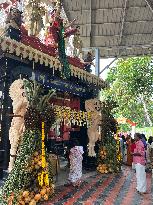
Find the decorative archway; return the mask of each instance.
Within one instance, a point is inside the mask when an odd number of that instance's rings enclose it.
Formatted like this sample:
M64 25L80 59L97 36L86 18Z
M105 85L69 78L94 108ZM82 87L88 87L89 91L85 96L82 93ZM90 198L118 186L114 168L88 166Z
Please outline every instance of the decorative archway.
M131 127L132 128L131 133L132 138L134 138L134 136L136 128L137 123L133 122L129 119L124 117L121 117L116 119L119 124L129 124Z

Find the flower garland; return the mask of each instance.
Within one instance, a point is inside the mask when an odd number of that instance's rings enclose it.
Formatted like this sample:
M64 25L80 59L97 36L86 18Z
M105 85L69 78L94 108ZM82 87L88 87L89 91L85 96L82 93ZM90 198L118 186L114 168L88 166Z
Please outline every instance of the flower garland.
M41 172L38 176L39 185L42 187L44 186L42 185L49 186L49 176L47 170L46 162L45 149L45 142L44 144L45 136L45 130L44 128L45 124L46 123L42 122L42 174Z
M89 127L91 126L92 118L92 114L91 112L87 112L81 111L71 110L71 108L70 107L62 106L64 107L59 106L55 106L55 113L57 117L57 119L60 119L60 121L63 121L65 125L70 125L85 126Z

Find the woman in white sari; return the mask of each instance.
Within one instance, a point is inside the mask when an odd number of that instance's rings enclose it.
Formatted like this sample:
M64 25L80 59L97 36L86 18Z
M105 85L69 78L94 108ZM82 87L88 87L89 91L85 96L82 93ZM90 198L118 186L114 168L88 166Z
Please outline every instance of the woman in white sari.
M69 156L70 160L70 169L69 176L68 180L74 185L72 186L79 186L81 182L82 172L82 164L83 156L82 156L84 152L82 146L79 146L77 139L76 141L75 139L72 143L72 149L71 147Z

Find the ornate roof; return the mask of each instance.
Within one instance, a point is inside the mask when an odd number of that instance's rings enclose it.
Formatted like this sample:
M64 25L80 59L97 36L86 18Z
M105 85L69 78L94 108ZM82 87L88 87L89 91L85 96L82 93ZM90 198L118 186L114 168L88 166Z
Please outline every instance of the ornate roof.
M41 65L43 65L47 68L57 70L60 72L62 72L62 66L57 56L54 56L54 52L53 54L51 50L47 51L47 46L45 46L45 51L44 48L39 46L41 46L40 42L38 45L41 49L39 50L33 45L30 44L31 42L32 41L28 41L28 39L32 37L28 37L27 38L27 43L30 42L29 45L28 47L25 43L26 42L18 42L9 38L5 37L0 37L0 50L5 53L10 53L10 54L18 56L24 59L29 59L27 60L32 61ZM94 85L100 88L104 88L108 85L104 81L97 76L93 75L94 74L89 73L82 68L80 68L74 65L73 66L75 58L70 58L72 59L68 59L69 61L71 73L71 76L73 76L85 82L90 85ZM34 37L33 40L34 42ZM79 66L78 62L77 63Z
M148 54L153 54L153 48L152 50L153 42L153 0L89 0L63 0L63 4L65 11L67 15L70 20L77 18L77 22L80 27L81 36L84 43L84 48L99 48L101 57L105 58L110 57L133 56Z

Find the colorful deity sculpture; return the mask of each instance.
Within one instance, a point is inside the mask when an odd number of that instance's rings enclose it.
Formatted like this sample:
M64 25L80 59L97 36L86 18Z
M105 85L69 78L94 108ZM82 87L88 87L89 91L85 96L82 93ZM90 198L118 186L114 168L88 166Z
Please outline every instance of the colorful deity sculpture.
M10 173L13 167L17 152L19 148L19 146L22 140L22 136L25 128L24 125L24 116L26 112L28 105L28 101L25 94L24 83L25 82L21 79L17 79L19 80L15 80L10 87L9 94L12 100L13 110L13 118L11 124L11 126L9 132L9 138L11 146L10 153L9 171Z
M60 36L59 35L60 29L63 23L63 19L60 16L61 10L59 6L57 9L54 9L51 15L51 17L49 21L50 22L50 26L47 29L46 37L45 40L45 44L48 46L49 45L56 48L58 47L58 44Z
M67 27L64 24L64 20L61 16L61 10L62 8L60 3L57 3L56 7L55 8L52 13L50 22L50 26L48 27L48 31L45 39L46 45L49 46L49 45L57 49L59 59L62 65L62 72L63 78L69 78L70 76L71 71L69 65L66 54L65 43L65 38L69 37L71 35L76 32L76 29L70 28L74 22L73 20Z
M6 21L6 26L5 30L6 36L11 37L9 38L13 39L17 41L20 41L21 39L21 30L20 30L22 22L22 13L16 8L11 8L9 13L8 14Z
M76 28L72 28L73 23L74 25L75 19L71 22L66 25L63 18L61 18L61 6L58 5L52 12L51 15L49 22L50 24L47 28L46 34L45 43L47 46L49 45L56 48L58 47L58 44L61 39L61 37L65 38L64 39L69 37L75 33L76 33L77 29ZM60 32L62 29L62 37L60 34L61 32Z
M92 120L91 125L88 129L87 132L89 140L88 147L88 155L92 157L96 156L95 149L94 151L95 144L97 140L101 140L101 134L99 128L100 123L101 119L100 105L100 101L96 99L89 99L91 100L86 100L85 103L85 108L87 112L91 112L92 114L91 118Z
M84 57L85 70L90 73L91 71L92 73L91 66L91 65L95 67L94 63L93 62L94 58L95 59L92 53L90 52L88 52Z

